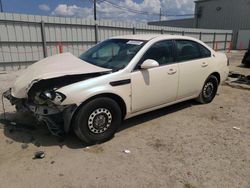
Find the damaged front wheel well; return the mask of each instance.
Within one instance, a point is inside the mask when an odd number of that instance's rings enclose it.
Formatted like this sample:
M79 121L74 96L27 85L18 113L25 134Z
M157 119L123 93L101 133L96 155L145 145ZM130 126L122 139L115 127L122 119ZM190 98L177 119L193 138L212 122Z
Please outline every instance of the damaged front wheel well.
M125 103L123 99L119 96L115 94L109 93L104 93L102 94L96 95L88 99L79 105L75 111L73 116L72 119L74 121L75 116L81 108L84 105L88 102L97 98L103 97L107 97L113 99L120 107L122 114L122 118L124 119L127 112L126 104Z

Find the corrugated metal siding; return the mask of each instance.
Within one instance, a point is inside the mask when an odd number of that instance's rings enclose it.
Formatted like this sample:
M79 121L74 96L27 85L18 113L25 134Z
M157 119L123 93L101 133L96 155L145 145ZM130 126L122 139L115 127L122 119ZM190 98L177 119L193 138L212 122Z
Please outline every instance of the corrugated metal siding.
M240 30L238 33L237 45L237 49L242 49L240 50L245 49L246 49L250 48L250 30Z
M236 31L240 29L249 29L250 27L250 0L212 0L210 1L198 1L197 3L197 7L202 7L202 17L198 19L198 26L199 28L203 28L214 29L212 28L221 29L231 29ZM221 7L221 10L219 11L216 10L217 7Z
M233 47L234 49L238 49L237 41L239 41L238 36L238 31L242 29L250 29L250 0L209 0L207 1L198 1L196 6L196 10L200 7L202 7L202 16L197 21L197 26L198 28L202 28L213 29L213 28L220 29L232 29L234 33L233 40L232 38L233 43ZM221 10L217 10L218 7L221 7Z
M72 18L51 17L4 13L0 13L0 67L11 66L14 68L20 68L21 66L25 66L38 60L44 58L43 42L42 38L41 21L44 21L44 28L48 55L58 54L58 43L63 43L63 52L70 52L75 55L78 56L86 50L95 44L97 35L98 41L104 40L112 36L132 34L135 32L136 34L145 33L155 33L159 34L163 33L168 34L174 34L191 36L202 40L213 48L215 40L221 41L220 45L217 49L224 49L228 46L228 42L231 41L232 31L230 30L215 30L201 29L181 28L169 27L149 26L146 24L135 24L124 22L115 22L108 20L102 20L95 22L91 20ZM94 33L97 29L98 33Z
M191 28L194 28L195 26L195 20L194 18L190 18L188 19L184 19L174 20L158 21L148 22L148 25L165 26L174 27Z

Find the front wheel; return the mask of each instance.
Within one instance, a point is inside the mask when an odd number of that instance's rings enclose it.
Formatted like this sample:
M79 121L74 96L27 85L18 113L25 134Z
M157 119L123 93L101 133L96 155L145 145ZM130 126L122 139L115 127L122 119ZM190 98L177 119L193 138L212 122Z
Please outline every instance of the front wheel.
M199 96L196 100L201 103L204 104L206 104L212 102L214 98L216 95L218 87L218 80L216 76L210 75L206 81Z
M121 110L118 104L114 100L110 98L102 97L103 98L98 98L88 102L82 106L82 107L78 112L75 118L74 124L73 125L74 131L79 138L83 141L88 144L93 144L103 142L111 138L115 133L120 124L121 124L122 116Z

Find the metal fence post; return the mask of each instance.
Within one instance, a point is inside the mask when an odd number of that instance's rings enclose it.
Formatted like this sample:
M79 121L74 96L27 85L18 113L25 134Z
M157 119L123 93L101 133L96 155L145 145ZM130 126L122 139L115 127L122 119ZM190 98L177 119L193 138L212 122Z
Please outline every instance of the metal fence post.
M46 39L45 30L45 25L44 21L41 21L41 35L42 39L43 51L44 57L47 57L48 56L47 49Z
M137 34L136 33L136 27L133 27L132 31L133 29L133 35Z
M182 36L186 35L185 34L185 31L182 31Z
M202 38L202 32L200 32L199 35L199 40L203 39Z
M225 37L224 50L226 50L227 43L228 33L226 33Z
M99 27L98 29L98 24L95 24L95 43L97 44L99 39L98 38L98 31Z
M161 34L164 34L164 29L161 29Z
M214 33L213 36L213 49L215 49L215 43L216 37L216 33Z

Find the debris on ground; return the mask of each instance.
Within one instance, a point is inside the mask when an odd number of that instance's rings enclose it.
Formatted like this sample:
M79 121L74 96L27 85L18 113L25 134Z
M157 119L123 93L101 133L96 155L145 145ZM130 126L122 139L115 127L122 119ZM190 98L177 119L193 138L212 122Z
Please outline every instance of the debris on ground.
M43 159L45 157L45 153L42 151L38 151L34 153L34 155L33 159Z
M6 139L5 142L8 144L12 144L14 142L11 140Z
M21 146L22 149L26 149L30 146L26 143L23 143Z
M130 154L132 152L129 150L124 150L123 152L127 154Z
M228 78L226 82L225 83L231 86L239 86L243 87L242 86L247 89L250 89L250 75L245 75L233 72L230 72L228 76Z
M238 127L233 127L234 130L240 130L240 128Z
M41 146L40 142L36 141L34 143L35 146L40 147Z
M51 161L50 165L51 164L54 164L55 162L56 161Z

